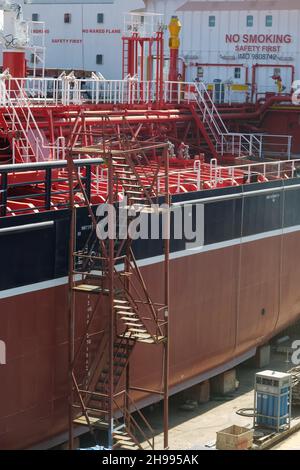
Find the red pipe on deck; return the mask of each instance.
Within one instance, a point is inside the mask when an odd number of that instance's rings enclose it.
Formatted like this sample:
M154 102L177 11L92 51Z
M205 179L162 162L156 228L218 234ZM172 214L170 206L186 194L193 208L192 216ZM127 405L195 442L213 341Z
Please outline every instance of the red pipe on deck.
M219 68L241 68L245 69L245 82L247 85L249 77L249 73L248 66L247 66L243 64L238 64L228 63L224 64L216 63L204 63L197 62L192 64L192 65L198 67L203 67L210 68L208 67Z
M169 81L176 81L178 76L178 49L170 49L170 60L169 77Z
M173 16L170 22L169 27L170 37L169 41L170 55L169 80L170 81L178 81L178 65L179 51L180 43L179 36L181 29L181 24L177 16Z
M274 64L254 64L252 67L252 100L254 96L256 91L256 70L259 68L274 68ZM290 68L292 72L291 81L291 86L295 79L295 67L294 65L286 64L279 64L281 65L276 65L276 68Z

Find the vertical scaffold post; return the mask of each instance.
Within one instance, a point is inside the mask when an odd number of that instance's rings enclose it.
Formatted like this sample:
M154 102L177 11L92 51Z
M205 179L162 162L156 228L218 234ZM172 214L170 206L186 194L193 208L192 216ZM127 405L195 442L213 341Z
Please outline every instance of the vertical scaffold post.
M69 405L69 449L73 451L74 445L73 418L73 374L74 352L74 296L73 283L74 261L75 242L76 220L76 210L74 202L74 197L73 188L74 184L73 179L73 173L74 169L73 167L72 152L70 151L67 156L69 193L69 204L71 212L70 237L69 252L69 290L68 294L69 298L68 307L68 321L69 329L68 333L69 347L68 362L69 360Z
M169 157L168 148L164 148L165 179L165 203L167 211L167 215L164 219L165 229L165 239L164 243L165 259L165 304L166 308L165 313L166 328L165 326L166 336L166 340L164 343L164 411L164 448L168 450L169 444L168 438L169 422L169 325L170 321L169 302L169 268L170 246L170 203L169 180Z
M114 413L114 358L113 354L114 342L114 262L115 264L114 255L114 240L111 234L114 222L112 209L114 201L114 188L113 175L112 156L109 154L108 161L108 201L109 205L108 214L108 225L109 247L108 273L109 281L109 401L109 414L108 445L110 449L113 447Z

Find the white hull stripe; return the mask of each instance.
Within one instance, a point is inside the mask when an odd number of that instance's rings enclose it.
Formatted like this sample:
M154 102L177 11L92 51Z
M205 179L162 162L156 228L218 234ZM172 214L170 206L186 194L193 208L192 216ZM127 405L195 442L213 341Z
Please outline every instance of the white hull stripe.
M242 244L244 244L264 239L278 236L300 231L300 225L295 226L282 229L279 229L267 232L249 236L230 240L213 244L203 246L193 247L180 251L170 254L170 259L173 260L179 259L183 257L192 256L198 254L221 249ZM162 255L138 261L139 268L150 265L159 263L164 261L164 256Z
M249 236L230 240L205 246L199 246L191 247L187 249L170 254L170 259L174 260L193 255L213 251L241 244L245 244L264 239L296 232L300 231L300 225L291 227L285 228ZM68 284L68 276L60 278L15 288L0 291L0 299L3 299L16 296L47 289ZM164 255L158 256L138 261L138 267L144 267L160 263L164 261Z

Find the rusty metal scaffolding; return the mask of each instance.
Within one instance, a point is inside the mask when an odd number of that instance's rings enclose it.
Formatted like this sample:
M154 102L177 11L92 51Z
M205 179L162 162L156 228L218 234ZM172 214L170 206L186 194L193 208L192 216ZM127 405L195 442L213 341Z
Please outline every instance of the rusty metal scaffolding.
M169 250L170 213L166 206L170 207L168 143L140 143L127 140L108 141L104 139L96 145L84 146L86 141L76 123L75 135L70 141L71 145L68 158L68 167L71 213L69 288L69 438L70 450L74 445L75 426L87 426L94 437L96 428L106 428L108 432L108 447L114 449L143 449L145 443L148 448L154 448L154 431L137 404L145 396L159 394L164 401L164 448L168 448L169 345ZM142 214L155 213L163 220L164 242L163 298L154 301L136 260L128 226ZM126 203L122 215L114 216L114 211L108 210L108 239L99 236L99 227L102 219L95 212L95 208L83 182L85 177L72 163L77 156L102 157L107 171L107 202L110 209L119 207L120 187ZM146 387L136 387L131 382L131 364L132 354L137 346L141 357L145 348L159 348L162 361L162 389L150 390ZM91 219L91 228L83 247L78 249L76 241L76 223L78 207L74 199L74 193L81 193ZM112 237L111 228L117 229ZM164 209L158 207L163 201ZM155 155L155 160L148 160Z

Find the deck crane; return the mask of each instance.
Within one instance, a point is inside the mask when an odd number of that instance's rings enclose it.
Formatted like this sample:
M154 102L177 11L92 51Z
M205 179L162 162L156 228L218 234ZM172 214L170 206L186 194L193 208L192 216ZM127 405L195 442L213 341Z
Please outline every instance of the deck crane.
M16 78L21 78L26 76L26 64L25 53L30 47L30 33L29 22L24 20L21 5L16 3L13 3L9 0L0 0L0 43L3 48L3 70L8 69L11 75Z

